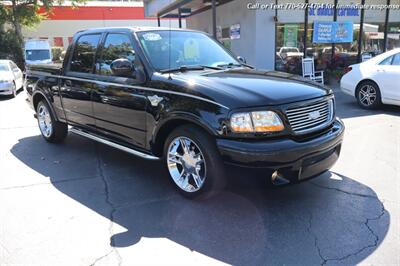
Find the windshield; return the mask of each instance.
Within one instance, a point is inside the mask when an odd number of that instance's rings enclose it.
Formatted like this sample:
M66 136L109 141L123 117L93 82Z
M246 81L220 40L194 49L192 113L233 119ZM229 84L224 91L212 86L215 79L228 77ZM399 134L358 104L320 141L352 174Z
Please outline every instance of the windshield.
M26 60L36 61L37 60L46 60L50 59L50 51L48 50L26 50Z
M0 70L1 72L8 71L9 71L9 69L7 65L8 64L2 63L0 63Z
M215 67L223 65L240 65L240 63L235 59L216 42L205 34L197 32L183 31L152 31L140 32L137 34L141 45L146 54L147 57L152 65L157 71L178 68L185 66L202 66Z

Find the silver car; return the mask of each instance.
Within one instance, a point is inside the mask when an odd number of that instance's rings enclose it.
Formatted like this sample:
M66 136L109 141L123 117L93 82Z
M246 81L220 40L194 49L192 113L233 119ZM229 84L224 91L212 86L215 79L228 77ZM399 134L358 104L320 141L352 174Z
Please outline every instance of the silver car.
M23 84L23 75L21 70L20 69L13 61L9 60L0 60L0 95L12 95L14 98L17 94L17 91L22 88Z

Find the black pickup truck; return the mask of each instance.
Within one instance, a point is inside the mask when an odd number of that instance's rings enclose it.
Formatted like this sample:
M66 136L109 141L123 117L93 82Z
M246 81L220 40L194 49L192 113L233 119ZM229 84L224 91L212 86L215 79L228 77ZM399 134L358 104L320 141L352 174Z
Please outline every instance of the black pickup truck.
M226 164L262 169L274 184L283 184L297 182L317 175L331 168L339 156L345 127L335 114L335 98L330 89L294 75L272 71L257 70L246 64L242 58L236 57L208 35L198 31L157 28L103 28L81 31L76 34L67 52L62 66L50 65L28 66L25 87L28 94L28 101L36 112L39 127L45 140L52 142L60 142L71 132L147 159L162 159L171 178L184 195L191 197L220 187Z

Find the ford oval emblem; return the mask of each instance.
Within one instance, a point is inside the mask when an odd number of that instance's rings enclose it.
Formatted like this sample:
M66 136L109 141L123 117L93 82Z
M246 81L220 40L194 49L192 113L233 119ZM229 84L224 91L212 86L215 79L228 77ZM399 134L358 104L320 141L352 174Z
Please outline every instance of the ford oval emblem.
M309 113L308 117L310 120L314 120L320 117L320 113L317 109L317 111L312 111L314 112Z

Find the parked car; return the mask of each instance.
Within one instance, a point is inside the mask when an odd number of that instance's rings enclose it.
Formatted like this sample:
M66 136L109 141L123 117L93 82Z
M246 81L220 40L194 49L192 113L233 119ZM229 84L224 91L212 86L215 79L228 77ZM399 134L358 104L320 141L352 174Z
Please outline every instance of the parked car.
M26 65L35 64L51 64L52 62L52 53L50 44L47 40L35 39L30 39L25 42L24 50L25 56L25 61Z
M281 47L277 53L279 57L280 56L284 61L287 57L297 57L301 58L303 57L303 53L299 51L300 50L296 47Z
M14 62L10 60L0 60L0 95L11 95L16 98L17 92L17 91L23 87L23 76L22 72Z
M335 117L334 96L330 89L291 74L257 70L240 62L216 40L201 32L186 30L155 28L105 28L81 31L75 35L61 67L54 65L29 66L27 70L27 83L28 101L36 112L39 127L44 139L50 142L61 142L67 135L69 124L71 132L147 159L162 159L172 181L185 196L194 197L204 192L219 189L223 183L225 164L264 169L266 177L276 185L308 179L328 170L339 158L344 129L343 123Z
M347 73L342 78L340 84L341 90L345 93L355 97L360 106L367 109L377 108L380 104L387 104L400 105L400 92L399 88L400 74L400 49L395 49L379 55L359 64L352 65L346 69Z

